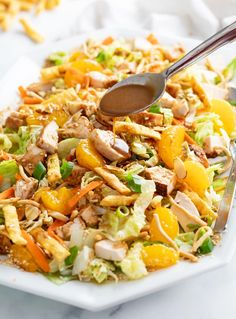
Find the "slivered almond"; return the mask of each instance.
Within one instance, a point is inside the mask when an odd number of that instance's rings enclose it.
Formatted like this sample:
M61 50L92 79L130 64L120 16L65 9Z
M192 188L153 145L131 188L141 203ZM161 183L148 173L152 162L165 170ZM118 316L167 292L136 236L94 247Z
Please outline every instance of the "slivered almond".
M174 171L176 175L179 179L183 179L187 176L187 172L183 162L179 157L176 157L174 160Z

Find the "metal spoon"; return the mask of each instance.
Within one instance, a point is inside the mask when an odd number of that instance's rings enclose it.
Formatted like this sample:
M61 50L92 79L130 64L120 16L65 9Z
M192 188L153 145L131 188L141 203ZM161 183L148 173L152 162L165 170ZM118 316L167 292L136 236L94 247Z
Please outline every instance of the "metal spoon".
M100 110L105 115L117 117L127 115L133 113L137 113L146 109L149 107L159 99L160 99L165 90L167 80L173 75L196 62L197 61L205 57L214 51L227 43L236 39L236 20L235 22L221 30L199 45L188 53L182 58L161 73L144 73L131 76L115 85L110 89L107 92L100 101Z
M226 186L222 200L221 200L219 208L217 214L218 212L218 217L216 221L216 223L214 227L214 231L219 232L225 230L230 212L232 208L233 204L236 187L236 147L235 140L232 140L230 148L232 156L232 165L230 171L229 176L227 180Z

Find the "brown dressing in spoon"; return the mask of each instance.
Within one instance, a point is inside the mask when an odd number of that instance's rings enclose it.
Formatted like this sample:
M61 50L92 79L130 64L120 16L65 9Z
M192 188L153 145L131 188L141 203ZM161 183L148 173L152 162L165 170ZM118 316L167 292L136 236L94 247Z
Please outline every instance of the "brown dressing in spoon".
M102 110L103 114L116 115L117 113L128 114L132 113L146 105L150 105L153 101L154 92L152 88L148 86L139 85L135 84L131 84L123 87L119 87L111 91L111 93L108 92L102 99Z

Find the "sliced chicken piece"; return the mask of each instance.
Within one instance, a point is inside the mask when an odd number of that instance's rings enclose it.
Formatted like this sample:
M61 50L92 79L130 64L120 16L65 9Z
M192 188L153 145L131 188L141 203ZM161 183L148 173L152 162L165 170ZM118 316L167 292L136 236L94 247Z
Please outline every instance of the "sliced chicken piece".
M151 113L145 111L135 114L133 114L129 116L131 119L132 120L138 124L144 125L149 127L162 126L163 124L163 118L164 120L163 114L159 114Z
M159 101L160 105L165 108L172 108L175 104L176 99L172 97L169 93L165 92L164 93L160 100Z
M175 198L176 203L180 205L180 206L184 208L192 214L198 217L200 216L198 211L195 205L194 204L187 195L179 191L177 191Z
M174 117L179 118L183 118L187 115L189 111L189 107L187 101L184 99L176 99L166 92L165 92L160 100L160 103L162 107L167 108L171 108L171 109L173 113Z
M198 210L199 214L204 217L205 216L209 216L213 218L214 221L218 216L217 213L213 211L209 205L208 205L206 201L205 201L196 193L191 191L185 190L184 192L188 197L194 204Z
M213 84L203 83L202 86L205 92L209 99L227 99L228 93L228 89L223 88Z
M26 119L28 115L20 112L13 112L7 117L6 122L6 127L13 129L17 129L21 126L26 125Z
M45 156L45 150L42 149L33 144L27 147L27 151L21 159L20 162L26 171L27 171L31 176L33 172L35 167L38 163L39 162L44 160Z
M222 152L221 148L226 146L226 144L224 138L221 136L213 135L209 135L211 136L207 136L204 141L204 150L206 154L210 157L214 157L218 155Z
M205 153L203 149L198 145L193 144L189 144L189 149L194 152L194 153L199 161L203 166L207 168L208 166L209 168L209 163Z
M129 148L128 144L122 139L118 137L115 136L113 132L98 129L94 129L90 135L91 140L98 152L102 154L103 156L112 161L118 161L126 159L130 157Z
M174 104L172 108L172 110L174 117L179 118L183 118L188 114L189 110L188 102L184 99L176 99Z
M80 111L84 111L86 115L88 117L95 113L97 110L97 106L95 102L93 101L86 101L78 99L77 101L69 101L67 104L67 106L69 113L74 115L75 114Z
M198 211L195 205L194 204L187 195L183 193L178 191L176 195L175 200L172 206L171 207L172 212L175 214L182 228L187 232L192 230L190 226L188 225L194 224L202 226L206 226L206 223L200 219L200 216Z
M86 224L87 226L92 227L97 225L99 220L96 212L92 205L90 205L88 206L82 210L81 215L80 215Z
M116 83L117 83L117 78L114 76L108 76L100 72L94 71L92 71L86 74L89 76L90 82L90 86L94 87L95 88L108 88L112 86Z
M55 231L57 235L65 240L70 240L71 234L71 228L74 223L78 223L84 230L86 227L86 226L82 219L80 217L76 217L73 221L70 221L65 224L62 226L58 227Z
M95 253L97 257L102 258L107 260L118 261L122 261L125 257L127 253L128 249L128 247L126 243L122 242L117 242L109 240L102 240L95 243Z
M79 138L88 138L89 135L93 128L93 126L89 120L84 116L78 116L80 117L76 120L75 118L71 120L70 121L70 122L65 124L63 128L59 129L59 135L63 138L68 138L72 137Z
M36 179L32 178L29 179L31 180L27 182L23 180L19 180L16 182L15 189L15 197L17 197L21 199L28 199L32 197L34 193L37 189L38 185L38 181Z
M124 72L127 73L135 73L137 64L136 63L135 61L131 62L126 61L122 62L122 63L118 65L118 70L122 70L123 74Z
M156 186L156 190L157 194L164 196L166 196L171 193L174 188L175 188L176 180L176 175L171 170L158 166L157 166L145 169L145 174L147 178L152 180L155 182Z
M43 149L48 153L52 154L56 152L57 151L58 143L58 126L56 122L54 121L52 121L44 127L37 141L37 146L38 146Z

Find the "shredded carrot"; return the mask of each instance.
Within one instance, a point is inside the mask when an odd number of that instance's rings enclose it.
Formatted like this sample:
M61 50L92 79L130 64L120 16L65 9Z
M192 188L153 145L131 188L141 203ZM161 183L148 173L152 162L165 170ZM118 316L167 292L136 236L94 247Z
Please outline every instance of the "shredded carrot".
M0 193L0 200L5 199L6 199L10 198L14 196L14 188L12 187Z
M113 37L109 36L103 40L102 44L107 45L111 44L114 40Z
M151 33L151 35L150 33L147 37L147 39L151 44L155 45L158 44L158 41L156 37Z
M71 190L73 194L75 194L80 191L81 188L79 187L75 187L77 188L71 189Z
M24 104L40 104L42 101L42 99L35 97L31 97L28 96L24 97Z
M70 209L74 208L81 198L85 195L90 191L102 185L103 182L101 181L94 181L90 183L84 188L78 192L68 201L68 205Z
M16 173L15 177L18 182L19 180L23 179L21 175L18 173Z
M185 140L190 144L196 144L194 145L198 144L191 138L187 132L185 132ZM182 125L182 123L178 120L174 118L173 119L172 123L175 125Z
M190 144L196 144L194 145L198 144L188 135L189 134L185 132L185 140Z
M3 176L0 175L0 184L2 184L3 180Z
M10 158L11 157L7 154L9 153L7 153L2 150L0 150L0 158L3 160L9 160Z
M27 95L27 93L25 89L21 86L18 87L18 88L21 98L24 99Z
M43 252L40 248L34 241L30 235L24 230L22 230L22 235L27 242L26 246L29 251L37 264L40 268L42 270L45 272L50 272L50 269L48 260Z
M55 220L52 225L50 225L47 231L49 235L50 236L57 240L59 242L63 244L64 242L61 238L54 233L55 230L59 227L64 225L66 223L63 221L59 220Z

